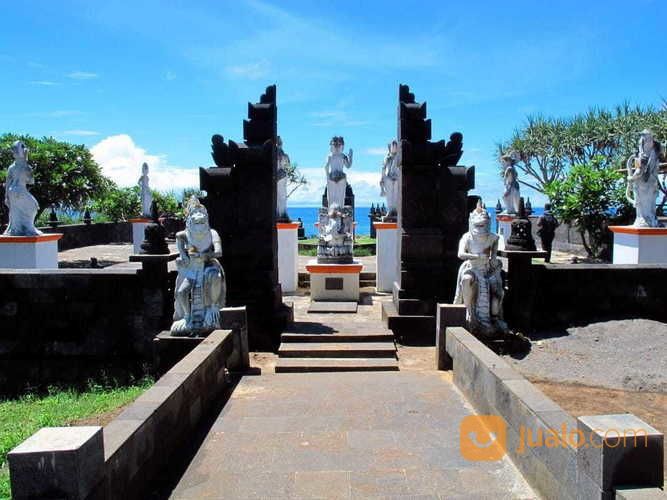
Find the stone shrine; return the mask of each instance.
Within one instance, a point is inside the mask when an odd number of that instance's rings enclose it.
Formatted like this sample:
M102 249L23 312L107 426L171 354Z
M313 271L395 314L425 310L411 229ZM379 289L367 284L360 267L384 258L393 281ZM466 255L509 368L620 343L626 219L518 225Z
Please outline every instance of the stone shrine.
M248 104L248 119L243 122L244 142L240 144L230 140L227 144L221 135L212 136L212 156L216 166L211 168L200 168L200 188L208 193L202 201L208 211L212 228L219 233L222 243L222 259L224 263L227 283L227 305L232 306L247 306L249 323L248 327L251 350L272 349L277 345L280 332L291 312L282 302L282 296L278 275L277 231L276 227L277 123L276 86L268 86L258 103Z
M36 199L29 191L27 186L34 183L33 169L28 162L28 147L21 141L17 141L10 147L14 160L7 170L4 202L9 212L9 222L7 228L0 237L0 267L17 269L58 268L58 241L63 235L58 233L44 234L35 227L34 222L39 210L39 205Z
M192 196L188 202L185 210L186 220L186 229L175 234L179 256L176 260L178 274L175 286L174 321L171 327L171 336L200 336L205 335L220 327L220 311L225 305L226 286L224 270L217 259L223 255L220 238L217 232L209 226L208 214L205 208L196 197Z
M505 250L524 251L536 251L536 247L534 239L532 235L532 224L526 213L523 197L519 199L519 208L517 217L512 220L511 225L511 232L510 236L505 242Z
M407 85L399 85L398 136L401 159L400 194L398 206L398 255L399 277L393 288L394 303L383 305L383 315L388 318L389 326L400 335L430 334L434 330L436 303L450 301L454 293L459 262L457 255L458 240L466 231L468 190L474 188L474 167L456 166L462 155L462 133L452 133L449 141L431 142L431 122L427 117L426 103L418 103Z

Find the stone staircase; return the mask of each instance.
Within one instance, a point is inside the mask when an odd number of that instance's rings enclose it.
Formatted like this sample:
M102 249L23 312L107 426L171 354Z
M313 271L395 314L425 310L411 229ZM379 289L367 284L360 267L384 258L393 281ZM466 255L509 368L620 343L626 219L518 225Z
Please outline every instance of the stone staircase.
M301 372L366 371L398 371L397 353L392 332L379 323L337 323L295 322L281 336L281 344L278 352L279 358L275 368L276 373Z

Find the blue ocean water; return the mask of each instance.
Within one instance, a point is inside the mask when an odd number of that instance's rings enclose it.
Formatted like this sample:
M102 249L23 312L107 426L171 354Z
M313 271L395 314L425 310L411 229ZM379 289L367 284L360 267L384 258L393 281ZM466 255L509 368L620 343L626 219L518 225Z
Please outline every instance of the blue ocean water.
M288 207L288 213L290 217L294 222L300 217L304 225L306 237L316 236L317 232L315 225L318 219L318 211L319 207ZM368 216L371 207L355 207L355 220L357 224L356 234L361 235L370 235L370 220ZM489 211L492 221L492 231L496 232L495 211L495 207L488 207L487 210ZM533 215L541 215L543 212L543 207L533 207Z

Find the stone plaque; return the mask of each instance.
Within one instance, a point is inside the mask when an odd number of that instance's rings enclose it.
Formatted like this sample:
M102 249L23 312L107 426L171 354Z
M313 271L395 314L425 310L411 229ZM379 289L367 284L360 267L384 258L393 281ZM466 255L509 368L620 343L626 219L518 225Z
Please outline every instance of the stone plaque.
M325 289L328 290L343 290L344 286L343 285L343 278L325 278Z

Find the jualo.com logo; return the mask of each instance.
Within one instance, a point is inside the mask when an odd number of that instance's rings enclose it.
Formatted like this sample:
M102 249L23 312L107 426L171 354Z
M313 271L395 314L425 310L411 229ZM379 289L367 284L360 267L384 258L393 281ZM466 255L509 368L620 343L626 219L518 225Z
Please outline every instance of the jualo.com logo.
M525 454L528 449L541 447L550 448L566 447L577 448L599 448L633 447L648 446L648 435L645 429L608 429L602 430L592 429L590 433L586 433L579 429L568 429L564 422L559 429L533 429L520 425L516 452L519 456ZM472 415L464 418L460 425L460 450L463 457L470 461L494 461L499 460L507 453L507 425L503 418L497 415Z

